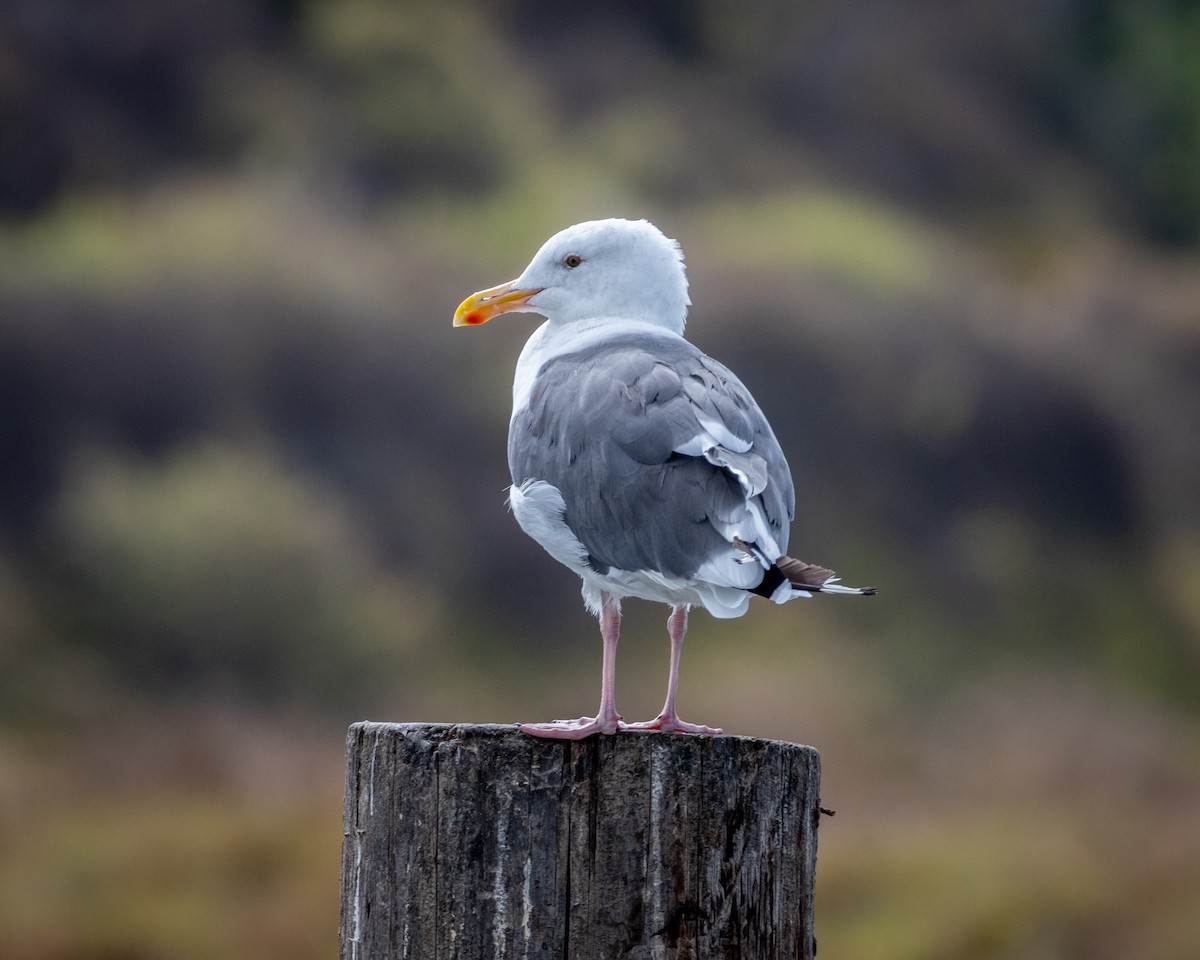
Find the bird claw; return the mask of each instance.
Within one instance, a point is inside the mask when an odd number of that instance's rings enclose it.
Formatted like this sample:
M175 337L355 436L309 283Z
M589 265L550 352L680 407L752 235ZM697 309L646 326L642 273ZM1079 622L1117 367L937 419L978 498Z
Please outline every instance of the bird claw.
M724 730L703 725L689 723L681 720L674 714L661 714L652 720L634 723L623 723L619 726L622 731L676 733L700 735L722 735Z
M611 735L623 727L620 717L582 717L572 720L559 720L543 723L530 723L519 725L520 732L536 737L552 739L580 740L596 734Z

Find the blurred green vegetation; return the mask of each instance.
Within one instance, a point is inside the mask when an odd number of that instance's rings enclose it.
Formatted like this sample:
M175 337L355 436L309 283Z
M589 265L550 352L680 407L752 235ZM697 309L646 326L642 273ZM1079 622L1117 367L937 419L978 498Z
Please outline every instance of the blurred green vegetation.
M335 950L341 730L350 719L511 720L575 714L592 702L598 644L572 579L521 534L503 507L511 368L532 321L454 332L449 314L465 294L515 275L549 233L585 217L648 216L684 244L692 285L691 338L740 372L770 417L791 460L800 498L793 550L882 590L876 601L757 609L734 625L695 617L684 668L684 714L738 732L813 742L825 756L825 799L840 812L823 824L817 917L822 956L974 958L1072 956L1181 960L1197 953L1200 777L1200 159L1200 3L1114 0L1007 7L985 3L596 3L565 16L559 5L307 0L133 0L104 6L13 0L0 8L0 953L40 960L328 956ZM620 666L625 715L656 710L665 664L664 611L630 603Z
M313 697L331 702L371 683L376 671L403 672L402 654L440 626L419 589L383 572L340 509L340 502L254 451L239 447L183 450L161 465L130 464L105 458L79 465L62 497L58 526L65 560L81 592L73 609L86 611L90 622L72 624L72 633L104 640L103 654L142 685L228 687L262 699Z

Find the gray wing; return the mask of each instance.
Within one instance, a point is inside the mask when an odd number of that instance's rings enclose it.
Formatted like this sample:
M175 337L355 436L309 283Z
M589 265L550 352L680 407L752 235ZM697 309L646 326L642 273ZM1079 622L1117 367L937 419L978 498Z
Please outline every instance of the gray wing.
M744 514L748 500L757 501L782 553L794 507L794 491L787 463L768 423L747 389L734 374L683 339L628 336L548 361L537 374L527 405L513 417L509 439L509 463L514 484L537 478L557 486L566 504L566 523L588 551L592 566L599 571L652 569L671 576L690 577L706 559L730 548L713 522L729 522Z

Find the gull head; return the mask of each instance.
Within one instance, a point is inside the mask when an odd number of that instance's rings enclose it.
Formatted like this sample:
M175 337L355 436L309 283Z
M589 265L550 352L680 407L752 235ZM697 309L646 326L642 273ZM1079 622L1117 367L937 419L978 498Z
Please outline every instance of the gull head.
M454 315L454 326L478 325L502 313L532 312L544 315L553 325L610 319L654 323L682 335L690 303L681 247L646 220L604 219L574 224L547 240L518 278L477 293L463 301Z

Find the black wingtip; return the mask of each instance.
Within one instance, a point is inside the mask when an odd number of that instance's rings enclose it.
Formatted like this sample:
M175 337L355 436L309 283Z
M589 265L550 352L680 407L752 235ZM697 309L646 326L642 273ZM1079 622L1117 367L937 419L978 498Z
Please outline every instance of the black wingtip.
M877 588L873 587L867 587L865 588L861 588L861 594L865 596L872 596L877 594Z

